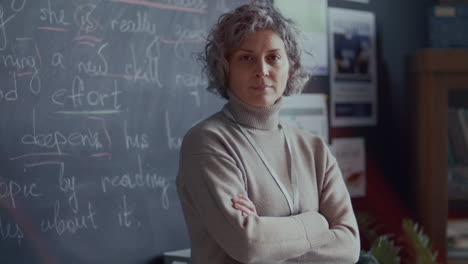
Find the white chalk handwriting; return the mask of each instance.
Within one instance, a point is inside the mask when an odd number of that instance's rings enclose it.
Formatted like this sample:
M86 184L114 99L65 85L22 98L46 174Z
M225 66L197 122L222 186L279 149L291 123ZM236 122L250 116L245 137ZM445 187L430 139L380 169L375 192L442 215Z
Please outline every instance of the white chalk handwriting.
M101 149L103 146L99 140L99 133L88 128L85 132L73 132L66 135L59 131L58 130L44 133L38 133L36 130L36 124L35 109L33 109L32 120L32 133L24 134L21 139L21 143L25 145L34 145L47 148L55 148L58 153L62 153L62 145L73 147L75 146L88 147L95 149Z
M38 197L42 195L37 189L36 183L28 183L22 184L13 180L9 180L5 182L0 182L0 199L9 199L12 208L16 208L16 197L19 196L25 198L33 197Z
M41 232L54 232L60 236L65 233L74 234L81 230L87 230L89 229L94 230L98 229L95 219L96 213L94 209L92 204L88 201L88 210L86 214L82 215L75 214L72 216L67 218L63 218L60 214L61 206L60 201L56 200L54 204L54 211L52 219L45 218L41 220Z
M144 61L138 61L133 43L130 43L130 50L132 58L132 63L126 64L125 67L126 79L133 81L141 80L148 81L154 83L159 87L163 87L160 80L159 69L160 43L159 37L155 37L147 47L145 51L145 57ZM143 67L140 65L144 65Z
M80 76L75 76L72 82L72 89L58 89L52 94L51 99L54 104L62 106L71 105L74 109L85 106L100 107L105 107L110 108L118 111L121 107L119 103L119 94L123 93L118 89L116 80L114 83L114 87L113 91L104 92L96 90L89 90L85 91L85 85L83 80Z
M149 16L147 11L142 13L138 11L136 15L136 21L129 18L127 19L112 19L110 23L111 29L114 31L134 33L144 33L152 35L156 35L157 31L156 24L150 21Z
M101 176L101 182L102 190L105 194L110 188L120 188L133 189L138 188L159 189L161 192L161 203L164 209L169 209L169 202L168 191L170 184L166 178L162 176L157 175L156 173L144 172L141 160L141 156L137 155L138 165L138 173L126 173L122 175L110 176Z
M19 226L18 224L14 224L6 223L3 222L1 216L0 218L0 238L3 240L12 239L16 239L19 247L20 246L21 246L22 239L24 238L24 234L22 230Z
M125 119L124 124L124 133L126 149L134 148L143 150L149 147L148 137L146 133L139 134L133 135L135 136L130 136L128 132L128 123Z
M45 21L52 25L56 25L65 26L69 25L70 23L65 21L65 12L63 9L59 9L58 12L54 10L54 8L52 5L51 0L47 0L47 8L41 8L40 11L40 20Z

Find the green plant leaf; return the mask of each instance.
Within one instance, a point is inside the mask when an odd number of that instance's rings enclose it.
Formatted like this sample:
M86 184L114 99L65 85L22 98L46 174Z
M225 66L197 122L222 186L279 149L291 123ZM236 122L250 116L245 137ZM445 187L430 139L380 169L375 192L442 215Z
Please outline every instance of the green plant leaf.
M368 252L371 254L378 260L380 264L400 264L400 258L399 256L400 248L395 245L394 241L390 239L390 235L382 235L377 238L374 242L370 251Z
M359 261L355 264L380 264L378 260L369 252L366 252L362 251L360 255Z
M403 229L403 242L405 243L408 250L409 262L416 264L437 264L437 251L435 252L432 251L432 246L428 237L423 233L423 229L416 223L409 219L404 219L402 223Z

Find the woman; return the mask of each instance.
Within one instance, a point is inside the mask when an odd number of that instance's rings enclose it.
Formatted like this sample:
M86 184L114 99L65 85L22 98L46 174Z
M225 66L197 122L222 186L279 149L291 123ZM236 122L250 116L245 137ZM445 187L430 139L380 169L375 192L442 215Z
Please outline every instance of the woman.
M205 50L205 58L210 90L214 90L229 101L222 110L193 127L185 136L182 144L177 186L191 241L192 264L209 263L355 263L358 259L360 244L357 226L349 196L336 161L322 140L306 132L284 126L279 120L278 113L281 107L282 96L300 92L305 77L300 60L300 51L295 25L270 6L244 5L229 13L223 15L210 33Z

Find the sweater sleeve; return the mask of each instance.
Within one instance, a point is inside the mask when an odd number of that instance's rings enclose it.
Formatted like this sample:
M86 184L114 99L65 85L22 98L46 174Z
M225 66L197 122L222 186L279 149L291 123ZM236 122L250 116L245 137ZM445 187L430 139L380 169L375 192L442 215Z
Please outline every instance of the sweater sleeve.
M328 225L321 215L316 212L308 212L293 216L283 217L273 217L253 216L243 217L240 212L232 207L231 198L240 193L246 194L242 174L231 157L211 154L198 154L196 155L182 156L178 180L179 194L189 201L191 208L203 224L207 231L225 252L233 258L243 263L269 262L280 261L298 257L313 249L317 249L335 239L335 234L328 229Z
M322 190L320 196L320 201L319 212L325 217L329 224L331 230L336 238L320 247L311 249L305 254L295 260L301 263L355 263L358 261L360 252L360 242L359 233L349 194L336 160L327 150L328 156L327 169L322 181Z

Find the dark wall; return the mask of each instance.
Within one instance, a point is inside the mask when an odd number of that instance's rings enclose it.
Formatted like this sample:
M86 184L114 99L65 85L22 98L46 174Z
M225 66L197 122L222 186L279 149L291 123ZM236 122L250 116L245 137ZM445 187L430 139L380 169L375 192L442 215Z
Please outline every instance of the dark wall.
M364 4L338 0L329 0L329 6L348 8L373 12L376 18L378 77L378 124L374 127L352 128L331 128L331 137L358 136L364 136L366 140L367 161L368 165L377 168L374 172L378 175L369 174L368 177L384 177L384 180L390 183L388 187L392 189L404 204L411 204L413 197L410 191L406 147L408 140L407 97L409 88L406 84L405 74L406 68L405 62L406 56L419 49L426 47L426 39L427 33L426 20L427 8L434 2L430 0L370 0L370 4Z

